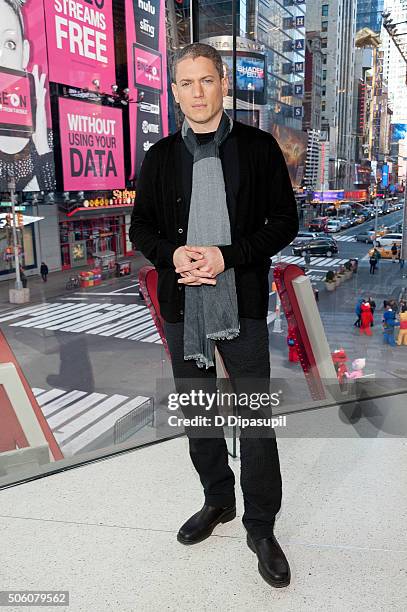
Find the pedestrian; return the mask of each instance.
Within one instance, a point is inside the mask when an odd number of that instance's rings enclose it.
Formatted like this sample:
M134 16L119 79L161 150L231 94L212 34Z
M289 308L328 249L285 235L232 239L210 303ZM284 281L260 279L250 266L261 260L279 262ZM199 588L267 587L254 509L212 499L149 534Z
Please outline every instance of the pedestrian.
M400 311L399 319L400 327L396 343L400 346L402 345L406 345L407 347L407 309Z
M27 288L27 277L25 273L25 271L22 265L20 264L19 268L20 272L20 279L22 283L23 288Z
M370 266L370 274L374 274L376 269L378 265L379 260L381 256L380 253L377 248L374 248L369 260Z
M398 250L396 243L393 243L392 247L391 248L392 259L393 263L395 263L397 258Z
M373 321L373 317L371 308L370 303L368 301L361 303L360 330L360 335L367 334L365 335L371 336L372 334L371 328Z
M239 397L243 380L255 382L257 390L270 388L269 341L267 323L268 301L268 276L271 257L289 244L298 233L297 207L287 167L280 146L271 134L231 119L223 108L223 98L229 92L220 53L211 46L201 43L192 43L179 50L173 62L172 92L185 118L181 129L156 143L146 153L138 179L137 205L133 210L129 234L130 241L156 266L158 273L158 297L177 393L191 393L203 388L216 394L215 346L221 355L235 392ZM261 576L272 586L283 587L290 583L289 564L274 535L275 516L280 511L282 490L277 443L272 427L262 424L255 427L245 427L240 434L241 473L240 478L244 503L243 523L247 531L247 545L257 554ZM190 455L204 490L204 506L179 529L177 540L183 544L195 544L210 536L217 524L234 519L236 513L233 471L228 464L228 452L222 427L185 425ZM208 407L196 407L196 402L181 408L184 415L209 416ZM240 404L239 412L254 413ZM253 208L253 185L256 190L256 204Z
M396 319L395 314L390 305L388 304L385 311L383 315L383 334L384 342L392 346L396 346L394 335L394 328L400 324Z
M388 303L395 314L397 315L397 314L399 310L399 306L396 300L397 299L391 298Z
M372 314L372 320L371 325L373 328L374 324L374 313L376 308L376 304L372 297L370 296L369 295L368 301L370 305Z
M405 299L401 299L399 303L399 312L402 313L406 312L407 310L407 303Z
M47 276L49 272L48 266L47 266L45 262L43 262L41 263L40 272L43 282L47 282Z
M360 328L361 318L361 304L365 302L364 298L359 298L355 308L355 314L357 315L357 319L354 324L354 326Z

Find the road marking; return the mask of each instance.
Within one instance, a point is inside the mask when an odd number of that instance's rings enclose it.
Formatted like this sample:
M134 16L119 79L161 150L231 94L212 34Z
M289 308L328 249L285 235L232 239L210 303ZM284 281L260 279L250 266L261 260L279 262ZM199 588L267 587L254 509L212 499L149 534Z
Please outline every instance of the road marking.
M78 453L92 442L96 445L98 439L105 439L109 434L113 437L114 427L117 420L142 404L150 398L143 396L137 396L131 399L127 396L116 394L109 397L105 394L99 393L92 393L76 390L51 389L47 391L40 388L33 388L32 390L51 429L59 445L66 456ZM51 398L58 398L59 410L50 415L51 407L55 408L56 402Z

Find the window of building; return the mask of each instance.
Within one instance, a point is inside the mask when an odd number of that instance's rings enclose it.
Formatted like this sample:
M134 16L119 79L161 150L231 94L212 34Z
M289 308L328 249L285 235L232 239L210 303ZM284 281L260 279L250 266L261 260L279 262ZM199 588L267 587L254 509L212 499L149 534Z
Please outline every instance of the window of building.
M321 31L323 32L327 32L328 28L328 21L322 21L321 24Z
M326 80L327 72L327 71L325 68L322 72L322 79L325 80Z
M326 103L327 102L323 101L321 103L321 109L323 113L326 109Z
M321 40L321 49L323 49L327 48L327 39L325 38Z
M322 17L323 16L328 16L329 9L329 5L327 4L323 4L321 10Z

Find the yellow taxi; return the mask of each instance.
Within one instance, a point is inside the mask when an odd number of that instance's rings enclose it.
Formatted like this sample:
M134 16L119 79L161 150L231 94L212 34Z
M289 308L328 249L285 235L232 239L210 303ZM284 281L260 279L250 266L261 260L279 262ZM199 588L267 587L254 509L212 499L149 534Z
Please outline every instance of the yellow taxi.
M376 248L380 255L382 259L391 259L392 257L391 246L383 246L379 247L376 247ZM373 256L374 248L371 248L368 253L369 257ZM401 245L397 245L398 247ZM397 256L398 258L398 254L397 252Z

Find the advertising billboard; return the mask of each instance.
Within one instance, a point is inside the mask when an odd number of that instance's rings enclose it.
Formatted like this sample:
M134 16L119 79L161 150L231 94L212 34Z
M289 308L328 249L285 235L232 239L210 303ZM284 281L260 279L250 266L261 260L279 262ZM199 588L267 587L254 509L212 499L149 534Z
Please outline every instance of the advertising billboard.
M274 124L271 131L273 136L275 137L283 153L289 172L292 184L294 189L299 188L304 174L306 159L308 138L307 133L280 125Z
M145 154L153 144L168 134L166 38L165 25L165 0L125 0L128 73L128 82L130 102L129 112L131 157L132 165L130 179L136 179Z
M263 92L265 84L265 58L260 56L253 56L245 55L236 57L236 87L237 91L252 91ZM231 78L233 62L232 56L224 55L222 59L226 63L229 74L229 83L231 84Z
M114 53L115 43L113 28L112 0L44 0L46 20L49 60L50 80L55 82L80 88L110 93L112 84L116 83L115 70L115 57Z
M97 104L65 98L59 98L59 119L64 191L120 189L125 187L123 148L122 115L121 110Z
M48 90L48 69L43 4L34 0L29 0L25 3L0 0L0 13L1 21L4 25L3 39L0 56L0 191L8 191L9 176L14 176L17 191L51 191L55 189L55 179L50 108Z
M392 141L395 142L401 140L407 139L407 124L403 123L395 123L397 124L392 124Z

